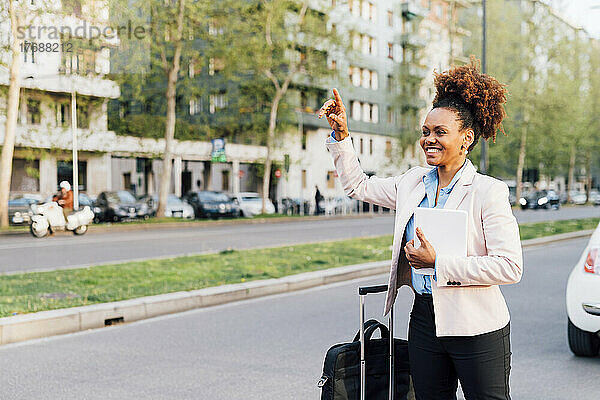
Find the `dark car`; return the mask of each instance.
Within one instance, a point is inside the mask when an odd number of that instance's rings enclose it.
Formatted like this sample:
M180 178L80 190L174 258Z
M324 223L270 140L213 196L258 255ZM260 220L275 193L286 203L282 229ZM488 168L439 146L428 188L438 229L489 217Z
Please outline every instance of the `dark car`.
M196 218L208 218L231 217L236 217L240 216L240 209L238 204L232 199L224 193L212 191L199 191L195 192L188 192L183 199L193 207Z
M8 201L8 211L9 223L12 225L28 225L30 222L32 214L31 206L39 203L38 199L29 197L20 197Z
M533 191L524 193L519 201L522 209L556 209L560 208L560 198L556 192L552 190L542 190L538 191Z
M99 194L96 200L94 210L96 216L95 218L96 222L107 221L117 222L125 220L138 219L146 219L150 217L151 210L146 202L137 200L131 192L123 190L121 191L106 191Z

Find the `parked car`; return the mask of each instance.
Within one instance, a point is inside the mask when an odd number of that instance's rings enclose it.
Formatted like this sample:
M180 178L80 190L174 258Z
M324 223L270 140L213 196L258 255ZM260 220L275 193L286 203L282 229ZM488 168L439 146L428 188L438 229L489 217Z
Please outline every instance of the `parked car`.
M558 195L555 191L551 190L542 190L538 191L532 191L524 193L518 202L523 210L528 209L541 209L539 208L548 209L556 209L560 208L560 199Z
M138 219L145 219L149 218L151 214L151 210L147 203L137 200L131 192L124 190L120 191L106 191L99 194L95 203L94 211L96 215L94 221L108 221L117 222L125 220Z
M569 192L570 200L571 203L578 205L582 205L586 203L587 201L587 196L585 192L575 191L575 190Z
M576 356L597 356L600 348L600 224L590 239L586 248L573 268L567 283L566 298L568 325L567 330L569 347Z
M27 225L30 223L33 212L31 206L39 203L40 199L39 197L29 196L23 196L8 201L8 210L9 224L14 225Z
M233 198L236 200L239 205L241 212L244 217L251 217L258 214L262 214L262 197L258 193L254 192L241 192L239 193L233 194ZM267 199L266 208L266 214L275 214L275 208L270 199Z
M169 217L190 219L194 219L194 210L192 206L173 194L169 194L167 198L167 203L164 216ZM140 200L145 201L151 209L151 214L155 217L158 206L158 194L151 195L145 195L140 197Z
M310 213L311 205L309 201L298 198L281 198L282 208L282 214L291 215L299 215L301 212L301 208L304 207L304 214L308 215Z
M354 211L357 207L357 200L346 196L337 196L323 201L323 207L326 214L342 214L344 211L349 212Z
M595 205L595 206L600 205L600 193L599 191L594 189L590 191L590 202Z
M196 218L208 218L231 217L236 217L240 216L240 209L239 205L235 203L233 199L221 192L211 191L197 191L188 193L184 196L184 200L193 207L194 213Z

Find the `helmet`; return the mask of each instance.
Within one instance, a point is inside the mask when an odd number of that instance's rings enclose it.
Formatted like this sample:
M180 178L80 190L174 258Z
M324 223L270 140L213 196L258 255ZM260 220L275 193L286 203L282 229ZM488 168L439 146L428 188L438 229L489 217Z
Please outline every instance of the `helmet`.
M64 181L60 182L60 188L64 188L67 191L71 190L71 186L68 181Z

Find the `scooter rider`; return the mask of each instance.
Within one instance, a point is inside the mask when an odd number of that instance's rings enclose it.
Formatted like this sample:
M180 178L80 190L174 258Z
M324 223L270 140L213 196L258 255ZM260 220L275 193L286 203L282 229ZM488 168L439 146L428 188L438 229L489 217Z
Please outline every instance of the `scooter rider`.
M67 221L67 216L73 212L73 192L71 189L71 185L66 181L61 181L59 187L60 185L60 192L53 197L52 201L56 201L62 208L65 221Z

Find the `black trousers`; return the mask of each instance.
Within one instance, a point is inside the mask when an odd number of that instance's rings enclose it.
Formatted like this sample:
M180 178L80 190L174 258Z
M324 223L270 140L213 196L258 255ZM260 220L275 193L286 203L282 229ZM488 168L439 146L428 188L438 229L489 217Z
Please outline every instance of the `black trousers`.
M509 387L510 361L511 357L510 344L510 325L496 331L474 336L458 336L436 337L432 296L416 294L410 320L408 333L410 368L417 400L456 400L457 385L459 379L466 400L510 400Z

